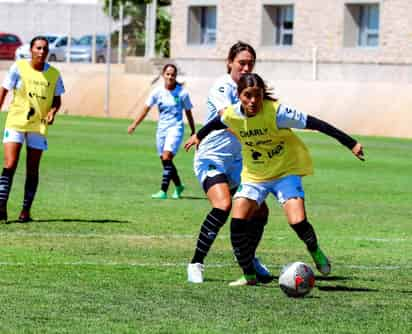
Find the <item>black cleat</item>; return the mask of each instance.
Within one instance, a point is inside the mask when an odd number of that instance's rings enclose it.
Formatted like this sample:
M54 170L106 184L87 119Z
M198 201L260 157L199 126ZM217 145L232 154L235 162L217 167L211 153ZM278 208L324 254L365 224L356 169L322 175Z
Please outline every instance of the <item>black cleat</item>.
M30 212L26 210L23 209L20 214L18 218L18 220L20 223L24 223L32 221L32 219L30 215Z
M0 207L0 223L5 222L3 223L7 223L8 216L7 213L7 208L4 206L5 207L1 206Z

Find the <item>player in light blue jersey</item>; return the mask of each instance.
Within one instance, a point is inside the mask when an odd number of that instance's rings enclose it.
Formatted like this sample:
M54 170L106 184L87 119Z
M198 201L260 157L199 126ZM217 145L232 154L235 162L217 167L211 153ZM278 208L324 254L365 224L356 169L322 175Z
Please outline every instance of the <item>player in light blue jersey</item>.
M176 81L177 73L177 69L175 65L171 64L167 64L163 67L162 76L164 80L164 85L156 88L151 92L145 104L143 111L136 118L128 128L128 133L132 134L148 113L152 106L157 106L159 113L159 117L156 136L157 151L160 157L163 167L163 171L160 191L152 195L152 199L168 199L167 192L171 180L175 185L175 190L172 196L173 199L179 199L184 189L176 168L173 162L173 159L181 145L184 134L183 112L184 110L191 130L192 135L195 131L195 126L191 110L192 104L188 93L181 84Z
M204 261L220 229L225 223L229 215L232 204L232 196L240 183L240 175L242 168L241 146L237 138L227 130L219 130L211 133L203 140L195 156L194 165L195 173L212 206L212 210L208 214L202 224L198 238L194 255L187 268L188 281L192 283L203 283ZM255 63L256 53L252 46L243 42L238 42L230 48L227 60L227 74L217 79L209 93L207 104L208 111L206 123L216 117L221 110L239 101L237 93L237 83L242 74L252 72ZM248 237L256 250L262 236L264 227L267 223L268 211L267 204L263 203L250 221L250 233ZM254 257L254 264L260 282L267 283L271 281L273 277L266 267L260 263L258 259Z

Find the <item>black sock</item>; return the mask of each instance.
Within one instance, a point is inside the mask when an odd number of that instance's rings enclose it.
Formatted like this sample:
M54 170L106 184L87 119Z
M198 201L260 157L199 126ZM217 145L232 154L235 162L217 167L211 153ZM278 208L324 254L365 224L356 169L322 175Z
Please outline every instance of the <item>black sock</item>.
M248 231L250 246L253 253L253 257L255 257L256 250L260 242L263 235L265 225L267 224L267 217L265 218L260 218L254 219L249 221L248 226Z
M171 160L162 160L163 170L161 186L161 190L165 192L167 192L172 176L173 170L173 165Z
M316 234L312 226L307 220L306 217L304 220L296 224L291 225L291 226L297 234L300 239L306 244L307 248L310 252L312 252L316 250L318 246Z
M3 168L2 174L0 177L0 206L6 206L9 196L13 179L14 174L14 170L7 168Z
M175 185L176 186L178 187L182 185L181 181L176 168L173 162L174 161L171 161L172 169L172 180Z
M30 174L26 175L25 188L23 205L23 209L29 211L30 211L35 195L37 190L39 179L39 175L40 174L36 173L34 174Z
M243 219L232 218L231 223L231 240L234 253L238 263L242 269L245 275L252 275L256 274L253 262L254 255L250 245L248 234L248 226L249 222L247 220Z
M197 242L195 253L191 263L203 263L204 259L207 255L220 229L225 223L229 215L229 211L225 211L218 208L213 208L206 217L201 227Z

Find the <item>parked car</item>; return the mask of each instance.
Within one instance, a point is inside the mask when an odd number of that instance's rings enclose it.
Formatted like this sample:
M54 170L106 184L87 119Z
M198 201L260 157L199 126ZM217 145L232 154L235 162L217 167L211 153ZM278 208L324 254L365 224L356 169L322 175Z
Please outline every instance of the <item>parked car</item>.
M68 42L68 38L66 35L50 34L45 34L44 37L46 37L49 43L49 48L48 61L65 61L66 57ZM18 48L16 51L15 59L29 59L31 56L30 49L30 45L31 44L27 43ZM76 40L72 38L71 45L76 44Z
M16 49L20 47L22 43L20 39L17 35L9 33L0 32L0 59L8 59L13 60L14 58L15 53Z
M92 48L93 35L85 35L78 39L76 44L70 50L70 61L75 62L92 62L92 52L93 46ZM106 35L96 35L95 60L96 62L100 63L104 63L106 60L107 45L106 40Z

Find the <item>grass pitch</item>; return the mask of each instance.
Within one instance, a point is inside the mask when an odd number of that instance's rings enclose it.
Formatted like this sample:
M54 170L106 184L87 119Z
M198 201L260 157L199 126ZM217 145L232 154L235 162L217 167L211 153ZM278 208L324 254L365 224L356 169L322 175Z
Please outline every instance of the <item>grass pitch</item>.
M354 158L350 152L332 139L320 134L300 132L314 159L316 175L304 178L308 216L317 231L321 245L333 262L333 274L327 278L317 277L316 286L308 297L301 299L289 299L281 292L276 282L260 287L232 288L227 284L241 274L233 259L228 234L228 224L223 228L206 262L205 283L200 285L186 284L186 265L192 255L199 227L210 207L192 171L193 153L178 152L176 164L187 189L182 200L154 201L149 196L159 189L161 174L161 166L155 150L155 122L143 122L132 136L127 135L127 120L72 117L60 115L50 129L49 148L42 161L40 186L32 211L33 223L0 225L0 333L319 333L412 333L410 315L412 295L412 247L411 178L412 140L362 137L367 161L363 163ZM300 260L314 266L303 245L288 226L278 205L270 197L270 220L258 252L260 258L277 276L283 264ZM9 205L9 216L17 218L23 195L24 169L24 151L15 179Z

